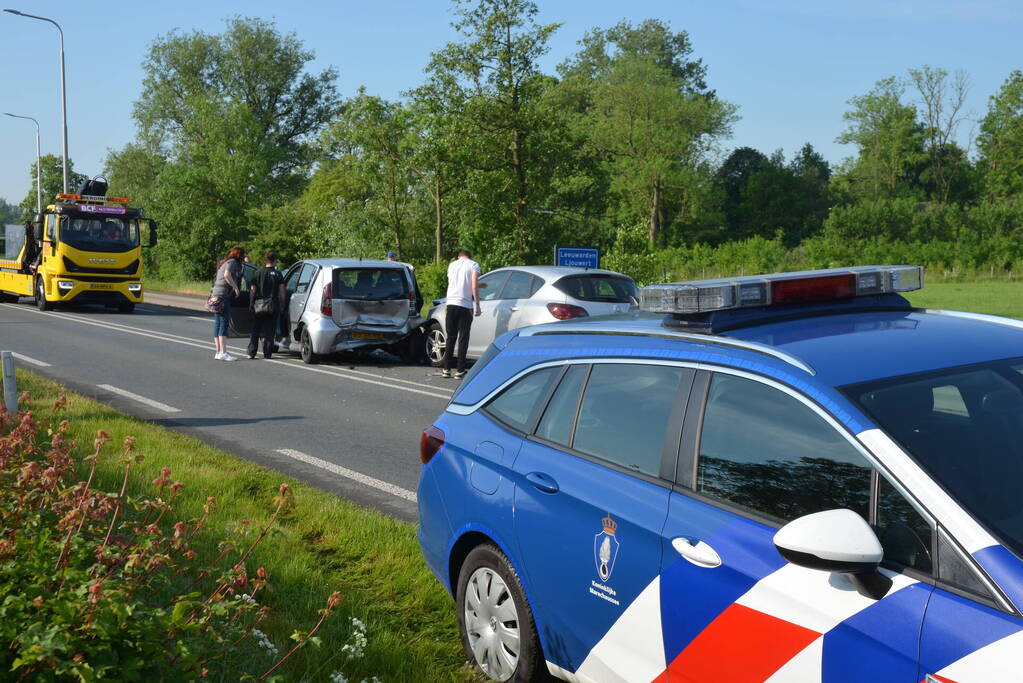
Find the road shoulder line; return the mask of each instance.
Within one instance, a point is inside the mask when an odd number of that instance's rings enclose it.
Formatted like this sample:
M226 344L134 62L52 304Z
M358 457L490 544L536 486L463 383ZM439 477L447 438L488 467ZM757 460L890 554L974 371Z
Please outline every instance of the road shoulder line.
M181 412L179 409L160 402L108 384L100 384L96 387L135 401L156 409L169 413Z
M417 499L416 493L389 483L309 455L293 449L276 449L275 452L290 458L319 468L352 480L364 485L415 503Z

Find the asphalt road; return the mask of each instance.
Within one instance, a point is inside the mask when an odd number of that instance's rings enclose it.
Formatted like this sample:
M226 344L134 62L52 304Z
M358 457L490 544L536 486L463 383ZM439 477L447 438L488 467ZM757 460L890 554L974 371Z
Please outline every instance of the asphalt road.
M193 436L222 449L404 520L416 520L415 488L419 477L418 443L421 432L443 410L456 385L454 380L440 378L432 368L407 366L383 353L364 360L331 361L309 367L297 357L283 352L270 359L247 359L244 339L229 339L229 352L243 359L232 363L213 360L212 319L194 299L156 296L160 304L140 304L133 314L119 314L97 306L39 312L26 297L20 304L0 304L0 350L14 351L19 366L52 379L124 412Z

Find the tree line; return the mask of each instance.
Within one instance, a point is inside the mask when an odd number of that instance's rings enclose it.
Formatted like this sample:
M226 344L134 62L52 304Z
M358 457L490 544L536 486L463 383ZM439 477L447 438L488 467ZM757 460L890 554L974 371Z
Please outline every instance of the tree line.
M1023 232L1023 213L1015 203L1023 190L1023 72L1013 71L990 101L973 144L962 146L968 76L929 66L880 80L870 92L850 98L840 142L852 145L855 154L834 168L808 143L790 158L745 147L724 151L739 109L717 95L687 33L656 19L592 29L579 41L579 50L548 74L539 65L560 25L537 23L537 6L528 0L454 0L456 39L429 55L422 84L391 101L362 88L349 99L337 94L337 70L307 71L313 55L295 34L282 34L270 20L234 17L220 34L173 31L155 39L143 65L145 77L133 113L138 129L136 140L109 155L104 168L112 192L128 196L161 223L161 244L151 256L164 277L208 278L216 258L233 244L280 251L286 261L313 255L381 256L388 250L419 264L444 261L457 247L471 248L485 266L550 261L555 244L591 244L603 248L611 264L655 263L743 241L765 240L789 252L807 244L832 244L837 258L859 241L907 242L1013 240ZM1003 248L1000 264L1006 268L1023 255ZM59 170L47 156L44 177ZM34 187L21 206L35 207ZM981 248L977 259L996 258Z

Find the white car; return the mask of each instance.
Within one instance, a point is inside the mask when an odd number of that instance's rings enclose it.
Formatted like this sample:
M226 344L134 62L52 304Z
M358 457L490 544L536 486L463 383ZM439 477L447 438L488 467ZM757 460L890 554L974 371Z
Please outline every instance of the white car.
M478 359L493 340L511 329L561 320L628 312L638 306L638 288L632 279L620 273L605 270L551 266L516 266L493 270L479 277L482 315L473 319L467 355L471 359ZM426 325L426 350L428 359L434 367L442 365L446 343L444 299L438 299L429 313Z

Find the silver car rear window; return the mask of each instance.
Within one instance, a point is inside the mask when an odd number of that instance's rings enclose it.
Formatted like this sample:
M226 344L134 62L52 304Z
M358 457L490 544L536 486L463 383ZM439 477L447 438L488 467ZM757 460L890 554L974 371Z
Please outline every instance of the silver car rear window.
M369 300L408 299L409 295L408 281L403 272L395 268L338 268L333 271L332 289L334 299Z

